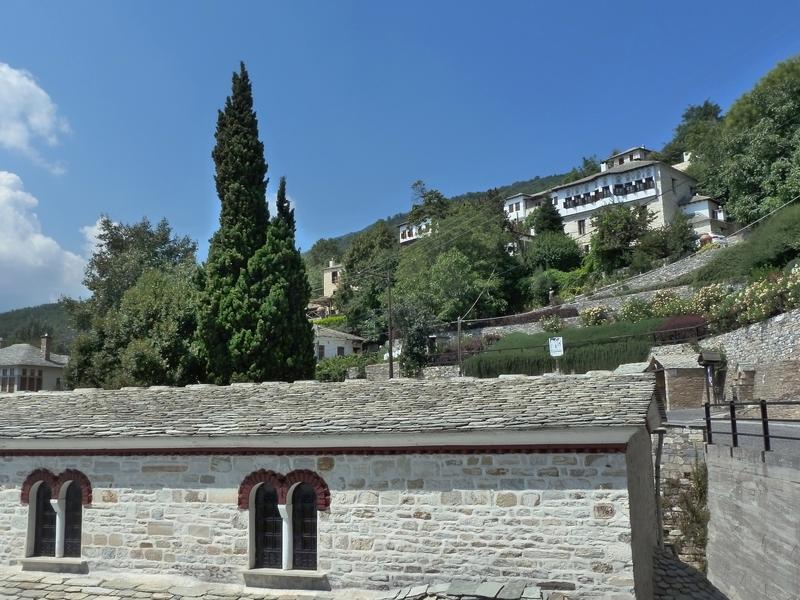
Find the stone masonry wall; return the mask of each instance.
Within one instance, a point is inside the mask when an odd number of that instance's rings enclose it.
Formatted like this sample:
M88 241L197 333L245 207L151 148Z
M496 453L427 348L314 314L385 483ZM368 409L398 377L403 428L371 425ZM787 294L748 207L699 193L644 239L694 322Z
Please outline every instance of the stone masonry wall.
M727 358L727 367L726 396L730 399L731 383L736 374L737 365L753 365L756 372L754 394L755 399L775 400L788 398L797 400L797 392L800 388L800 308L750 326L704 340L702 344L703 348L718 348L723 350Z
M665 423L666 432L663 441L661 465L661 488L664 543L673 547L678 557L683 561L699 568L705 563L705 548L697 548L685 542L680 522L681 511L678 505L678 496L692 487L691 472L696 461L705 462L704 446L706 436L704 426L682 426ZM657 436L653 435L653 448L657 443Z
M313 469L325 479L331 490L331 510L319 513L319 570L327 571L334 587L386 588L461 579L474 581L523 582L585 598L633 598L633 571L629 501L625 454L558 454L512 453L495 455L446 454L299 456L254 456L34 457L0 458L0 563L15 564L23 557L29 508L20 503L20 487L28 474L39 467L58 473L68 468L80 469L93 483L93 503L83 511L83 555L94 570L136 569L147 573L170 573L226 582L241 582L240 571L248 566L248 513L237 508L237 488L245 476L260 468L286 473L295 469Z
M709 506L711 513L708 544L708 578L732 600L795 600L800 589L800 531L797 509L800 504L800 458L743 448L710 445L706 454L709 474Z

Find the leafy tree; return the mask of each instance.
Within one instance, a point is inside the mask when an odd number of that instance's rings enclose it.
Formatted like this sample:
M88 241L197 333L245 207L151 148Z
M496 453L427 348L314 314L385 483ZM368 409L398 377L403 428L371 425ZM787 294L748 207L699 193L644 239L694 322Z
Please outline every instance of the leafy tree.
M233 297L243 305L243 319L239 322L243 327L233 336L229 345L235 364L240 366L232 373L232 378L250 381L290 381L313 378L315 364L312 327L305 314L311 291L306 276L303 262L295 243L295 216L286 197L286 180L282 176L277 194L276 209L277 213L270 225L265 245L258 249L248 263L247 271L237 282Z
M592 217L592 225L595 231L591 239L592 252L595 256L599 265L604 272L609 273L617 269L628 266L630 263L635 243L645 235L654 217L645 206L634 206L630 207L619 204L614 204L603 208Z
M81 307L103 317L108 310L118 307L123 296L147 270L195 263L196 243L187 237L175 237L167 221L163 218L154 228L146 217L134 224L115 223L104 214L98 224L97 246L87 265L83 283L92 295L91 300ZM70 304L74 314L77 310L77 306ZM88 323L84 321L81 328L85 329Z
M343 273L340 286L335 298L336 307L346 316L349 327L369 339L384 340L388 330L387 309L387 286L393 282L398 259L398 242L395 230L382 220L355 237L343 258Z
M564 229L563 220L555 205L549 199L533 210L531 214L526 219L524 225L526 229L533 229L536 235L547 232L552 232L563 233Z
M489 316L520 306L518 262L507 253L507 246L512 240L498 195L493 193L476 202L452 203L449 213L440 219L439 226L431 235L421 239L402 251L397 269L397 283L395 288L399 297L414 298L438 318L449 320L463 314L482 290L487 288L471 316Z
M228 383L235 373L240 376L249 370L248 355L240 348L249 344L254 332L253 303L265 300L264 296L256 298L248 297L247 285L240 281L246 274L248 262L266 243L269 218L266 201L267 169L263 146L258 136L258 122L254 111L251 84L243 62L232 78L232 92L218 116L215 147L212 153L216 169L215 178L217 194L221 202L220 227L211 238L208 258L198 278L199 293L198 327L196 349L211 382Z
M651 259L667 259L676 260L694 251L696 235L688 219L682 212L678 212L673 218L669 225L656 229L651 230L644 234L636 250L642 252Z
M428 189L423 181L417 180L412 186L412 191L414 203L408 217L409 222L416 224L421 223L427 219L438 220L447 214L449 210L449 202L445 196L437 190L433 189Z
M594 174L600 171L600 164L598 159L595 155L587 157L583 157L581 165L573 168L570 172L565 175L561 183L564 184L570 183Z
M116 223L104 216L100 223L99 242L86 268L85 284L94 295L84 302L67 298L61 299L79 333L70 351L71 358L66 375L68 385L113 387L126 384L162 384L185 383L196 379L197 374L188 348L194 326L193 287L190 280L195 270L195 244L188 238L175 237L165 219L153 227L147 219L131 225ZM160 359L160 369L142 368L135 373L125 371L120 359L135 339L139 348L148 345ZM177 350L171 347L171 337L179 334L184 345Z
M523 259L531 271L538 269L557 269L563 271L569 271L581 265L582 254L578 243L571 237L561 232L548 231L536 235L526 246L523 252Z
M398 331L403 341L402 352L399 359L401 374L406 377L418 377L429 359L427 351L428 337L432 330L432 317L430 313L416 305L400 302L395 311L395 315Z
M81 335L73 346L66 374L68 384L75 386L96 386L115 389L122 386L167 385L183 385L198 380L198 368L190 348L195 326L194 287L192 281L194 266L185 264L146 271L122 297L119 307L109 310L103 318L96 319L92 330Z
M697 174L705 191L717 197L726 198L729 213L740 223L750 223L800 194L800 55L781 63L760 80L752 90L741 97L732 105L717 134L705 140L706 150L698 155Z
M722 121L721 106L707 99L703 104L688 106L682 116L682 120L675 129L673 137L660 152L651 157L671 164L683 161L683 152L688 151L696 155L703 153L704 142L720 125Z

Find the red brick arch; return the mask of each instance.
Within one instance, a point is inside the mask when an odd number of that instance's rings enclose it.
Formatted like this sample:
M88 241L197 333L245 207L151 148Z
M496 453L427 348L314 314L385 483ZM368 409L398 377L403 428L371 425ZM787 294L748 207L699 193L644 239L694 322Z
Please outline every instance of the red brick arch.
M81 502L83 506L87 506L91 504L92 500L92 487L90 481L86 475L80 471L72 469L67 469L58 476L55 489L53 491L53 495L57 497L60 493L61 487L68 482L72 481L74 485L78 485L81 492Z
M330 506L330 491L325 481L315 472L308 470L295 470L286 475L285 480L285 486L281 494L279 491L279 503L286 503L288 494L292 487L298 483L305 483L311 486L316 492L317 510L328 510Z
M37 469L30 473L23 483L21 493L21 503L25 505L29 504L31 488L38 482L44 482L51 488L51 492L54 496L56 495L55 490L58 478L50 471L46 469Z
M238 509L247 510L249 506L250 495L254 487L260 484L265 483L273 487L276 490L280 503L282 495L285 497L284 486L284 476L269 470L260 469L251 473L245 477L239 487L238 496Z

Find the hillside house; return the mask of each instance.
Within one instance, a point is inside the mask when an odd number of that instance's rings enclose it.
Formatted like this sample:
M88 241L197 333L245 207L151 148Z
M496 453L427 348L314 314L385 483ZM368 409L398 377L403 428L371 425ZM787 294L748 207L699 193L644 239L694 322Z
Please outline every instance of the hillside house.
M46 333L41 339L41 344L39 348L30 344L14 344L3 348L2 338L0 338L0 393L8 393L20 391L62 390L64 385L64 369L68 361L68 356L51 352L52 338Z
M505 199L504 208L508 220L521 222L537 207L547 201L554 203L563 219L565 231L587 251L593 230L591 219L601 209L612 204L645 205L654 217L651 227L657 228L671 223L678 211L686 214L697 234L727 235L735 226L728 222L718 202L710 198L695 195L697 181L685 173L684 162L674 166L645 158L653 152L644 147L637 147L613 155L601 163L600 172L534 195L518 194Z
M344 332L314 324L314 344L317 360L338 356L348 356L355 353L360 353L366 340L364 338Z
M398 224L398 231L399 241L401 245L405 245L415 241L420 238L431 234L432 230L432 220L428 218L418 223L412 223L408 221Z
M178 575L264 587L292 585L308 589L360 587L385 588L458 580L530 583L574 597L652 598L653 553L656 542L655 497L649 430L659 426L651 376L578 375L472 380L242 384L45 393L45 403L24 393L9 396L0 417L0 560L29 570L122 571Z
M327 267L323 268L323 295L319 297L311 299L307 307L307 315L311 318L315 318L329 316L337 313L336 312L333 301L334 294L339 288L343 271L343 266L332 259L331 259Z

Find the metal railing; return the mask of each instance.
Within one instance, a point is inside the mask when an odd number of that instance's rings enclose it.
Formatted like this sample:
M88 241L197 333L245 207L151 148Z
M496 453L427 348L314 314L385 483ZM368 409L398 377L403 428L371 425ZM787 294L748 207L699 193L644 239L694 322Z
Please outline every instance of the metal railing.
M763 439L763 448L766 452L772 449L772 440L789 440L800 441L800 436L794 436L778 435L770 432L770 423L800 423L800 418L783 418L771 417L769 413L770 407L791 406L800 407L800 402L794 401L771 401L761 400L752 402L739 402L733 401L713 405L708 403L704 403L707 440L707 444L713 444L713 433L731 437L733 447L739 447L739 437L759 437ZM743 423L761 423L761 433L739 431L738 424ZM749 407L759 407L761 414L757 417L744 416L736 410L741 407L745 410ZM713 421L730 423L730 431L712 430ZM712 414L712 408L724 408L724 410Z

